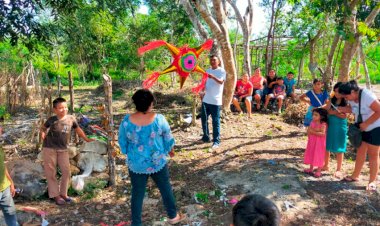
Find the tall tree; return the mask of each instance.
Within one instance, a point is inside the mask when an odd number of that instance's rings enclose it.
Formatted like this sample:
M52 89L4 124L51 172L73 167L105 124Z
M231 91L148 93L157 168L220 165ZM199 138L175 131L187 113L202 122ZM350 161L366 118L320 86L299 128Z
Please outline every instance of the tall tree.
M358 28L359 21L357 16L359 0L348 1L349 5L349 15L345 17L344 23L347 28L348 32L349 32L348 39L346 39L344 44L343 53L340 61L339 76L338 81L347 81L349 78L350 69L351 63L356 52L362 40L363 35ZM377 3L370 13L365 19L362 25L368 27L372 26L377 16L380 12L380 3Z
M234 11L243 33L243 54L244 56L243 65L245 72L251 75L251 67L250 46L250 37L252 33L253 23L253 0L248 0L248 5L245 12L244 16L242 16L237 6L236 1L237 0L227 0L230 4L234 10Z
M196 9L200 15L209 27L214 37L217 41L220 46L222 57L223 64L227 74L227 77L225 83L223 97L223 110L228 112L229 108L233 95L237 78L234 58L231 44L229 38L229 33L226 14L227 12L226 2L221 0L213 0L212 3L213 11L211 14L210 8L204 0L194 0L193 3Z

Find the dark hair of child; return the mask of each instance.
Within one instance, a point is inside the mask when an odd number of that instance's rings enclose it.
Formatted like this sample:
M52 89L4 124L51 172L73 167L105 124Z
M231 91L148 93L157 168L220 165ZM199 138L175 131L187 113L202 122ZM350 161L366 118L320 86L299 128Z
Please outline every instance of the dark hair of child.
M136 110L145 114L148 110L152 103L155 99L153 94L150 90L146 89L141 89L137 91L136 91L132 97L133 103L135 104Z
M278 77L277 80L277 81L282 80L284 79L282 77Z
M290 71L291 72L286 73L288 74L290 74L294 75L294 73Z
M320 120L323 124L323 122L327 124L328 122L328 111L326 109L320 108L315 108L314 110L313 108L313 113L315 112L319 114L320 116Z
M53 108L56 108L59 103L62 103L66 102L66 99L62 98L63 97L59 97L55 99L54 98L53 104Z
M339 86L339 93L344 94L342 95L347 95L351 94L351 91L359 91L360 87L359 89L357 82L354 80L350 80L352 81L346 82L344 83Z
M279 226L280 224L281 216L279 211L276 205L270 200L260 195L254 194L250 194L242 198L233 208L233 222L234 226Z
M324 82L320 79L316 78L313 80L313 85L319 82L323 83L321 82Z

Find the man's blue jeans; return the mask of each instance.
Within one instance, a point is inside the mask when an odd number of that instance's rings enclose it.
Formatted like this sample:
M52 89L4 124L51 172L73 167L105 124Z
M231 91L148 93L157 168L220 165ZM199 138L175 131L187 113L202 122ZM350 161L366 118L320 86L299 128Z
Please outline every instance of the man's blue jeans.
M132 226L142 226L141 212L142 214L143 201L145 193L147 181L150 175L153 180L159 189L162 197L163 203L167 212L168 217L171 219L176 217L177 213L175 204L175 200L171 185L170 183L169 172L167 165L163 169L158 172L151 174L138 174L133 172L129 169L130 180L131 178L132 192L131 202L132 216Z
M202 141L206 142L210 141L209 135L208 120L209 115L211 115L212 120L213 132L213 143L216 144L220 144L220 113L221 107L222 106L209 104L202 102L201 115L203 134Z
M18 226L16 215L16 210L12 196L11 197L10 187L9 187L4 190L5 191L0 192L0 206L4 216L5 221L7 225L8 226Z

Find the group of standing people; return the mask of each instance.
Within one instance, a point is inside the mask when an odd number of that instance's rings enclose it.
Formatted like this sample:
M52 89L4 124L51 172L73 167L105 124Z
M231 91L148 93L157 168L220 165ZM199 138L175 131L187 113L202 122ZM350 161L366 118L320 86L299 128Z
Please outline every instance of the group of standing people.
M301 96L300 99L311 105L305 117L304 125L307 126L308 141L305 153L304 163L311 166L303 171L320 178L322 171L329 171L330 153L336 153L337 165L334 176L348 182L358 181L363 166L368 153L370 173L369 181L366 189L372 191L377 189L376 183L379 167L380 137L380 103L374 93L367 89L360 89L356 81L342 82L335 83L332 94L330 98L326 91L322 91L323 82L317 79L313 83L313 89ZM351 176L343 177L342 166L344 155L347 149L347 139L348 125L347 118L350 113L354 113L356 124L362 132L362 141L357 151L354 171Z

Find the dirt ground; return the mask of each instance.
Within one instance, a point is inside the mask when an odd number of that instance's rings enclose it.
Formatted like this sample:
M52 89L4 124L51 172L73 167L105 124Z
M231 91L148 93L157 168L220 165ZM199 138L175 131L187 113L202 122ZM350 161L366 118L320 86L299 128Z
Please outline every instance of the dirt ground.
M231 211L235 201L250 192L264 195L274 201L281 211L282 217L282 225L380 225L380 192L366 192L365 188L368 177L368 163L364 166L360 182L354 183L343 182L333 177L336 162L333 156L331 170L318 179L304 174L303 155L307 140L306 133L302 127L285 123L281 116L254 112L250 120L244 115L229 115L223 117L221 127L222 142L220 148L210 151L211 143L203 143L199 141L202 133L199 119L193 127L182 121L190 111L191 97L183 91L174 90L158 94L156 111L165 115L172 126L173 133L176 139L175 156L169 163L172 183L179 209L188 215L188 220L180 225L229 225L231 220ZM59 207L46 197L31 201L15 197L17 209L27 206L35 207L47 213L46 220L52 225L116 225L130 221L130 184L123 156L117 156L117 185L112 188L96 189L95 193L90 199L80 195L75 196L76 203ZM150 180L147 189L147 196L144 202L143 219L146 225L165 225L165 214L158 190ZM36 160L38 152L33 150L34 144L27 143L23 138L23 142L17 141L17 155L10 149L6 150L8 161L16 159L27 159ZM93 106L103 99L96 89L89 87L76 90L77 105ZM132 111L130 99L132 91L128 91L114 101L115 125L119 124L125 113ZM25 121L37 119L37 112L31 108L29 112L15 116L10 127L24 125ZM349 147L344 163L344 172L348 174L354 169L355 152ZM86 113L91 118L100 117L97 112L89 107ZM380 94L380 86L375 86L376 93Z

